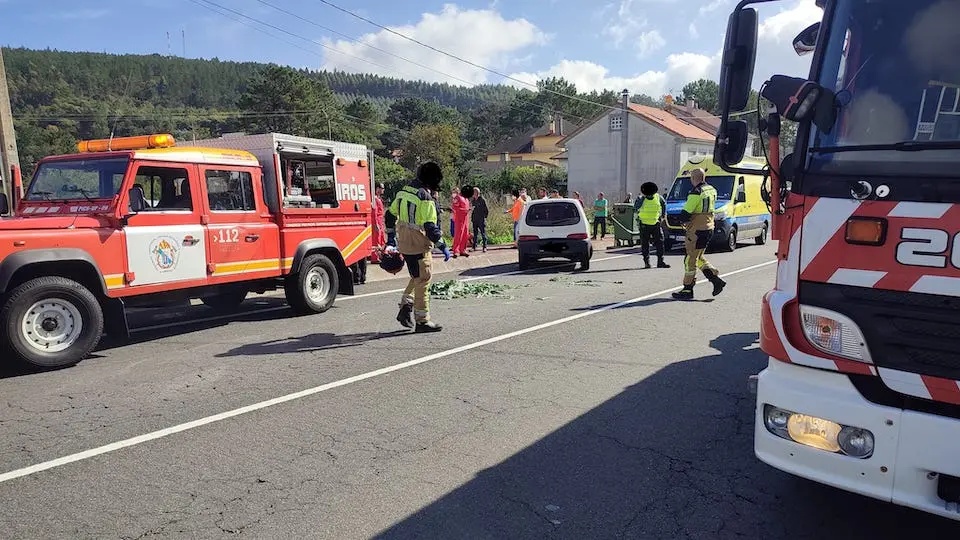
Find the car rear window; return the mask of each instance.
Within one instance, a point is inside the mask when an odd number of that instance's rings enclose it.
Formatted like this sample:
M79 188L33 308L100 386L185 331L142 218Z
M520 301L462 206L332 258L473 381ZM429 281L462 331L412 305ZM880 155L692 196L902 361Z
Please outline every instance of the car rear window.
M579 209L575 203L567 202L550 202L548 203L540 203L532 205L526 215L526 225L536 227L552 227L569 226L578 224L581 220Z

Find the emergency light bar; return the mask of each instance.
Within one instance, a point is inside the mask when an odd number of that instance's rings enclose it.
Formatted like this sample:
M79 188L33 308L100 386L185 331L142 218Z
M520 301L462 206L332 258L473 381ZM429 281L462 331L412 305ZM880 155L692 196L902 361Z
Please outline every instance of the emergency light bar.
M77 148L80 153L146 149L157 148L167 148L175 146L175 140L173 136L169 134L155 134L151 135L128 137L119 137L111 139L104 139L83 141L77 142Z

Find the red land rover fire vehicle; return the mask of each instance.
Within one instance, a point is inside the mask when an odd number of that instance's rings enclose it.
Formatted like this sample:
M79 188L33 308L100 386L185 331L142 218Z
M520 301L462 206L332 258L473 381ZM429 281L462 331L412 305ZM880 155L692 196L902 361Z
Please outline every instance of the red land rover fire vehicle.
M960 2L952 0L816 0L824 17L795 38L796 52L813 54L809 80L774 75L759 91L775 107L759 125L771 135L769 200L773 216L773 237L779 241L776 286L762 301L761 347L771 359L756 379L755 453L763 461L782 470L826 484L953 519L960 519L960 54ZM722 118L715 155L718 164L734 174L746 142L746 122L728 120L730 111L745 109L752 80L758 28L756 10L746 6L770 0L743 0L730 18L721 77ZM780 117L799 122L797 140L791 154L779 160Z
M42 159L13 217L0 221L0 317L4 345L18 360L37 367L62 367L80 362L97 344L104 332L127 336L126 307L197 298L213 308L226 311L236 308L250 292L260 293L282 287L291 306L300 313L322 313L332 306L337 294L354 294L349 266L370 254L372 174L370 155L365 146L276 134L243 136L199 142L188 147L178 147L170 134L78 142L79 153Z

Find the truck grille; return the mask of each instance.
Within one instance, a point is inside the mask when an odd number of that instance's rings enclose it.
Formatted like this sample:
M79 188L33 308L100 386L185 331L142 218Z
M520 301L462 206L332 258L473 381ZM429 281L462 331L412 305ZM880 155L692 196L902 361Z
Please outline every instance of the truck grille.
M799 298L801 303L832 310L850 317L860 328L863 333L875 365L882 367L960 381L960 298L925 294L807 282L800 285Z

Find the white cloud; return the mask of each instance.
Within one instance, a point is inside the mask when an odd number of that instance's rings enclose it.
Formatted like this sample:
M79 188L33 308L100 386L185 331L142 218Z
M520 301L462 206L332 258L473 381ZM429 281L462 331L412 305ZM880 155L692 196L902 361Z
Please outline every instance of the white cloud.
M688 30L688 34L689 34L691 38L695 39L699 38L700 35L695 23L691 22L689 25Z
M651 31L642 33L638 39L637 45L639 54L640 57L644 57L659 49L663 48L666 44L666 42L658 30L653 30Z
M691 53L669 54L666 59L666 67L663 71L651 70L627 76L615 76L605 67L589 61L564 60L545 71L534 73L518 73L511 76L529 83L547 77L562 77L574 83L580 91L603 90L611 90L618 91L625 88L634 94L643 93L651 96L658 97L670 92L676 93L689 81L704 77L714 78L718 77L719 55L709 56Z
M394 31L480 65L494 69L502 69L511 64L511 59L529 46L546 44L550 38L534 24L524 19L505 20L497 11L463 9L448 3L439 13L425 13L415 25L391 27ZM343 40L324 39L324 44L341 52L324 50L323 68L357 72L377 72L385 75L455 84L462 84L464 80L477 85L488 81L490 73L429 49L386 31L363 35L359 43ZM423 68L363 45L370 45L431 68ZM454 80L436 71L452 75L461 80Z
M717 10L722 7L728 4L729 0L713 0L708 3L704 5L699 8L699 15L704 15Z
M563 77L575 83L580 90L620 90L627 87L632 93L643 93L655 97L670 93L677 94L687 82L702 78L719 79L721 53L719 49L712 55L686 52L667 55L664 69L654 69L628 75L614 75L605 67L593 62L578 60L564 60L547 69L533 73L529 72L514 74L517 78L530 82L547 77ZM754 84L755 89L773 74L784 74L805 77L809 69L810 56L798 57L791 46L793 37L802 29L821 18L823 12L816 7L813 0L798 0L794 5L766 17L762 17L758 33L758 50ZM718 27L713 37L721 44L725 27ZM689 27L690 36L695 37L700 33L692 22Z
M615 13L609 17L605 24L602 34L612 39L614 47L620 47L626 40L634 35L641 29L647 25L647 20L643 17L636 14L633 6L635 0L619 0L619 2L614 4L609 4L603 9L601 13L607 13L615 9Z

